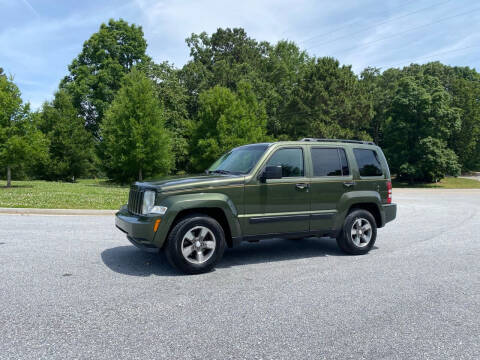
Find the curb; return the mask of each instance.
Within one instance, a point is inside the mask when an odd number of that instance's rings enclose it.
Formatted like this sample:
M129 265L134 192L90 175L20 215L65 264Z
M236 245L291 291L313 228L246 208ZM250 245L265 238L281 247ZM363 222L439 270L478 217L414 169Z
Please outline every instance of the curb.
M51 209L29 208L0 208L0 214L21 215L101 215L106 216L113 215L119 210L101 210L79 209Z

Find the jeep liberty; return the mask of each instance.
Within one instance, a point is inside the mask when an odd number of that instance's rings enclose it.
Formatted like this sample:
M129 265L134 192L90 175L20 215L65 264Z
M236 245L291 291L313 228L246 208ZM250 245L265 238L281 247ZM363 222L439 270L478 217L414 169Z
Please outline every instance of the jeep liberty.
M187 177L171 177L156 181L138 182L131 186L128 203L116 213L116 226L127 235L128 240L141 249L163 249L170 263L185 273L194 274L211 270L222 258L225 248L237 246L243 241L256 241L267 238L335 237L341 250L354 255L367 253L375 243L378 228L395 219L397 207L392 201L392 187L389 169L383 151L372 142L360 141L304 138L300 141L261 143L237 147L219 158L203 175Z

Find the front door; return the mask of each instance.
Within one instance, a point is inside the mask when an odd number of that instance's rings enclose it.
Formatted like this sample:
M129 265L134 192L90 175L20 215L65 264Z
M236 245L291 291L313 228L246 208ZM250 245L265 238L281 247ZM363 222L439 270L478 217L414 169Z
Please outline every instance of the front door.
M242 220L244 232L246 236L293 233L307 232L309 228L309 219L310 201L309 184L305 175L305 156L303 147L284 147L275 151L266 162L265 166L282 166L282 179L269 179L264 182L257 178L253 178L250 183L245 185L245 213Z

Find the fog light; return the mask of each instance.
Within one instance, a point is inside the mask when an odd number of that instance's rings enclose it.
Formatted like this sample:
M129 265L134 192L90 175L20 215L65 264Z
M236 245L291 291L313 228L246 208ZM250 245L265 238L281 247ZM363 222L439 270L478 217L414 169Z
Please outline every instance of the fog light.
M168 208L164 206L160 206L156 205L158 206L153 206L150 211L150 213L158 214L163 215L166 213L167 209Z

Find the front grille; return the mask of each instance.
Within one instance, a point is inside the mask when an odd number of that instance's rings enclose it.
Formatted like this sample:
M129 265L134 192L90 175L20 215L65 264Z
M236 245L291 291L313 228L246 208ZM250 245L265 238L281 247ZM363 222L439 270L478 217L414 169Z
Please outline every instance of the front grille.
M143 196L144 192L136 187L132 186L130 189L128 204L128 209L130 213L138 215L141 215L142 213Z

